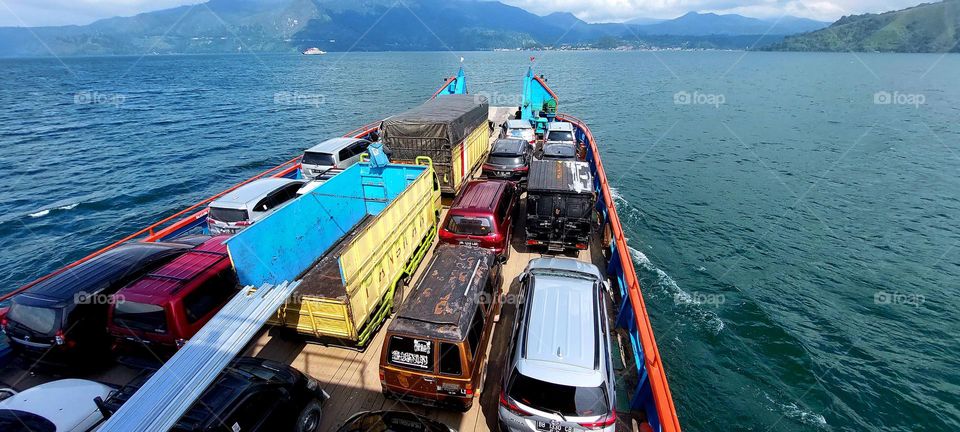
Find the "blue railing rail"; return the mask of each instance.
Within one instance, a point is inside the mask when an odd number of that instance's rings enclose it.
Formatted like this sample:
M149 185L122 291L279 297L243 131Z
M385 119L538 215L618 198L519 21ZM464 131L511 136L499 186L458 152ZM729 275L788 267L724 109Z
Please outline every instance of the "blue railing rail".
M578 139L588 147L586 158L590 165L594 180L594 189L598 196L597 209L602 219L605 235L604 242L609 241L610 258L607 270L609 276L616 281L621 297L616 325L629 333L639 381L630 402L633 409L641 409L646 412L648 422L655 430L663 432L679 432L681 428L641 291L639 282L623 231L595 140L586 124L578 118L564 114L558 114L557 119L575 124Z

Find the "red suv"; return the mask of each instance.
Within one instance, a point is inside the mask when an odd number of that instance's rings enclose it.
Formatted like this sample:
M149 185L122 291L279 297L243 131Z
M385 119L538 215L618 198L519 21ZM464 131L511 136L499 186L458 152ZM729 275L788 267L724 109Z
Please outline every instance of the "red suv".
M222 306L238 292L238 284L224 242L230 236L217 236L199 245L163 266L129 284L113 295L108 317L108 330L115 340L115 346L128 345L132 342L150 347L167 348L180 347L200 329Z
M509 252L509 244L514 212L518 197L516 185L511 181L488 180L484 181L471 181L453 202L439 230L440 241L445 243L478 246L491 249L499 255L506 256Z

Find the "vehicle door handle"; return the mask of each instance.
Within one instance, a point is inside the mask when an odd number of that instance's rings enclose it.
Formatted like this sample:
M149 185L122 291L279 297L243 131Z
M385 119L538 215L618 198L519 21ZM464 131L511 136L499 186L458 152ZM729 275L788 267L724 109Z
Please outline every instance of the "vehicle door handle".
M423 381L429 383L435 383L436 381L436 379L432 378L423 378Z

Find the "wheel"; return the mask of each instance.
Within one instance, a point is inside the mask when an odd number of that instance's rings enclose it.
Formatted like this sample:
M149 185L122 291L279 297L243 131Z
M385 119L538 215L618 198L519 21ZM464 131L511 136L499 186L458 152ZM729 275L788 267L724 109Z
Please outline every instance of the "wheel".
M396 284L391 305L390 315L394 315L398 310L403 297L402 292L403 292L403 288L406 284L406 278L401 278Z
M302 409L298 417L297 424L297 432L319 432L322 415L322 411L320 403L317 399L313 399Z

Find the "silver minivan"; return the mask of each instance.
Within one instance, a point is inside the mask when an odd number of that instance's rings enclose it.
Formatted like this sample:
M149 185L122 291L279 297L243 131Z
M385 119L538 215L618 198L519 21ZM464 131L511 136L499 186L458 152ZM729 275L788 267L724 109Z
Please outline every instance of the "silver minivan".
M354 164L360 159L360 155L365 152L370 143L368 140L356 138L340 137L329 139L306 150L301 160L301 172L304 179L311 180L326 180Z
M207 222L210 235L231 234L236 233L266 216L283 204L297 196L297 192L305 182L286 178L266 178L253 181L238 188L211 202L208 207Z
M499 401L498 414L501 431L524 432L614 431L616 426L615 385L602 276L597 266L569 258L541 258L531 260L521 277L520 295L509 355L504 374Z
M541 158L554 159L573 159L578 156L579 148L577 144L572 123L562 122L549 122L547 128L541 154Z

